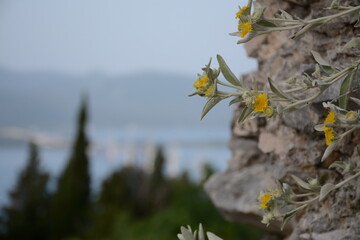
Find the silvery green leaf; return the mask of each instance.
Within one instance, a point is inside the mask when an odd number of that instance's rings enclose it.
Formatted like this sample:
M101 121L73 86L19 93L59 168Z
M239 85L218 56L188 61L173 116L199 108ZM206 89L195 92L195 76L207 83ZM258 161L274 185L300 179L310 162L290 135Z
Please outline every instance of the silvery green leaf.
M333 0L330 6L330 9L335 9L339 8L340 2L340 0Z
M223 239L210 232L207 232L207 236L209 240L223 240Z
M319 201L323 201L331 191L335 189L335 185L331 183L326 183L325 185L321 187L319 199Z
M191 231L190 231L184 227L181 227L181 233L184 239L185 240L196 240L192 234Z
M327 147L322 157L321 162L322 162L328 158L329 156L335 149L338 145L340 141L340 139L335 141Z
M229 102L229 106L230 106L235 103L241 102L243 100L241 96L239 96L233 99Z
M285 108L281 105L279 103L276 107L276 112L279 114L283 113L284 109Z
M248 108L250 107L245 106L242 111L239 117L238 122L241 123L252 113L252 109Z
M271 78L268 78L268 81L271 89L273 93L277 95L279 97L285 99L291 99L290 97L279 88L277 87Z
M322 86L327 87L331 85L331 83L325 82L321 80L317 79L316 78L313 82L312 80L312 86L315 86L313 87L318 86Z
M268 27L276 27L276 26L273 22L263 19L261 19L257 21L256 24L261 26Z
M285 214L282 220L281 226L281 230L283 230L285 226L297 213L297 211L290 211L290 212Z
M230 83L236 86L241 86L241 84L240 82L230 69L223 58L219 55L217 55L217 59L222 73L225 79Z
M260 33L259 33L254 29L253 31L249 33L243 38L239 40L238 40L237 44L240 44L245 43L249 41L258 35L260 35ZM240 32L239 34L239 32L234 32L236 33L230 33L230 35L239 37Z
M220 97L211 97L206 103L204 106L203 111L202 109L201 119L203 119L208 112L218 103L223 99Z
M259 22L257 21L263 18L263 16L265 9L264 7L258 7L260 8L255 8L254 12L253 13L251 18L257 23Z
M286 195L291 196L295 194L291 188L291 186L289 184L285 183L283 183L282 186L282 190L284 195Z
M291 176L298 185L302 188L309 191L318 191L320 187L312 185L304 181L298 177L294 175L291 175Z
M314 76L316 78L321 78L321 72L320 65L318 64L315 65L315 70L312 74L312 76Z
M355 28L359 28L360 26L360 17L359 17L354 26Z
M295 84L296 82L296 77L292 76L294 77L291 77L285 81L289 84Z
M199 225L198 240L205 240L205 237L203 227L201 223Z
M360 106L360 99L354 97L350 97L351 100Z
M350 90L353 79L354 79L355 71L351 71L346 77L343 81L340 88L340 94L339 103L339 107L345 109L347 108L348 98L349 98L348 93Z
M343 171L346 167L347 163L346 163L342 161L336 161L334 162L328 167L329 169L338 167L339 168L343 169Z
M323 58L318 52L312 50L311 52L313 56L317 63L323 66L332 66L324 59Z
M324 131L324 126L326 125L322 124L317 124L319 125L315 125L314 128L316 131L320 131L320 132Z
M181 240L185 240L183 236L181 235L183 234L177 234L178 239Z
M281 16L285 19L293 20L294 19L292 15L281 9L279 9L281 13Z
M360 49L360 38L354 38L351 40L346 44L345 44L344 48L355 48Z
M302 28L297 32L295 33L291 36L290 37L291 39L295 39L295 38L299 37L308 31L322 24L323 23L317 22L319 23L315 23L309 24Z

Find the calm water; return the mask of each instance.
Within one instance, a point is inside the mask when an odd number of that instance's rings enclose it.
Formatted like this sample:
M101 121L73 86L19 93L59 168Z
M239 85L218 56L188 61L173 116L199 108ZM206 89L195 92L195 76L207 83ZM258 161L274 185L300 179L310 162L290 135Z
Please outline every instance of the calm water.
M230 155L227 145L230 133L227 127L222 128L216 127L211 128L207 127L164 127L142 128L131 125L121 129L90 129L91 148L89 149L91 170L93 189L96 191L104 178L110 173L125 164L133 164L148 170L150 167L154 153L155 146L159 144L163 146L165 156L167 161L166 166L166 174L170 176L176 176L184 171L188 171L191 177L195 180L199 179L201 172L201 167L206 161L219 170L224 170ZM0 205L7 203L7 192L14 187L15 182L19 172L24 166L28 157L28 150L25 144L17 145L0 145ZM50 185L54 186L57 177L65 165L69 155L70 143L71 138L63 136L59 133L48 133L49 139L53 137L62 140L63 144L55 145L51 147L45 144L40 147L40 158L42 168L51 173L52 179Z

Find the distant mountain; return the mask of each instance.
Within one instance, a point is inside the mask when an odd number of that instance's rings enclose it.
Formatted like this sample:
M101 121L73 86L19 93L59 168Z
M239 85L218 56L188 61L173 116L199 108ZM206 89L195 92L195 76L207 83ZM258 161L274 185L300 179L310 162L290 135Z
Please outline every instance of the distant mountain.
M82 93L89 97L90 112L92 125L108 127L117 127L132 124L147 126L160 125L211 125L228 124L231 114L231 109L225 104L216 108L201 123L199 118L205 99L196 96L191 98L186 96L193 91L192 85L195 77L182 75L154 73L141 73L114 77L98 74L91 74L84 76L75 76L53 73L18 73L0 69L0 127L7 127L12 126L39 129L72 129L75 115Z

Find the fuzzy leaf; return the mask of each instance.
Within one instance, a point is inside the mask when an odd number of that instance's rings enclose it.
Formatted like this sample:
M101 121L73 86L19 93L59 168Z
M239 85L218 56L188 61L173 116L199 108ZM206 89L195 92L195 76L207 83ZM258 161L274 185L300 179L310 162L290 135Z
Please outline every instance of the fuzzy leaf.
M331 191L335 189L335 185L331 183L326 183L325 185L321 187L319 199L319 201L323 201Z
M330 6L330 9L335 9L339 8L340 2L340 0L333 0Z
M255 8L251 17L253 21L255 21L258 25L259 21L257 20L263 19L263 15L266 8L262 7L257 7L259 8Z
M351 40L346 44L345 44L344 48L355 48L360 49L360 38L355 38Z
M201 240L205 240L205 237L203 227L201 223L199 225L198 239Z
M320 132L324 131L324 126L326 125L322 124L317 124L319 125L315 125L314 128L316 131L322 131Z
M238 122L241 123L252 113L252 109L251 109L246 106L245 106L242 111L239 117Z
M260 19L262 20L259 20L255 23L258 25L266 27L275 27L277 26L273 23L264 19Z
M181 235L183 234L177 234L178 239L181 240L185 240L183 236Z
M181 227L181 233L184 239L185 240L196 240L190 231L184 227Z
M203 119L208 112L218 103L223 99L220 97L213 97L209 99L204 106L203 111L202 109L201 119Z
M322 162L328 158L326 157L330 157L329 156L335 149L338 145L340 141L341 140L337 140L335 141L327 147L325 151L321 160L321 162Z
M293 20L294 19L292 15L281 9L279 9L281 13L281 16L285 19Z
M311 52L313 56L317 63L323 66L332 66L324 59L323 58L318 52L312 50Z
M235 103L241 102L243 100L241 96L239 96L233 99L229 102L229 106L230 106Z
M330 169L333 168L338 167L342 169L345 169L346 167L346 163L342 161L337 161L333 162L328 168Z
M339 99L339 107L345 109L347 108L347 105L349 97L347 93L350 91L351 85L355 75L355 71L351 71L346 77L343 81L340 88L340 95L341 97Z
M360 106L360 99L354 97L350 97L351 100Z
M297 211L292 211L284 215L283 220L282 218L281 229L282 231L284 227L297 213Z
M290 97L279 88L277 87L271 78L268 78L268 81L271 89L273 93L274 93L281 98L287 99L291 99Z
M230 83L236 86L241 86L241 84L240 82L230 69L223 58L219 55L217 55L217 59L219 64L220 69L225 79Z
M302 28L297 32L295 33L291 36L289 37L292 39L294 39L302 35L308 31L322 24L323 23L311 23L313 24L309 24Z
M320 188L317 186L315 186L308 183L304 181L298 177L294 175L291 175L291 176L298 185L304 189L311 191L316 191Z
M207 232L207 236L209 240L223 240L223 239L210 232Z

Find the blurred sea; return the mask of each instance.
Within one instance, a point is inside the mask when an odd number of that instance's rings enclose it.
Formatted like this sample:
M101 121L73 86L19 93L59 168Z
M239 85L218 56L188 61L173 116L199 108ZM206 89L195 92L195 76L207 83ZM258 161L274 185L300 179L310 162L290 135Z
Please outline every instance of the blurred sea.
M91 175L92 179L92 186L95 193L99 188L102 180L112 172L124 165L135 165L149 171L155 152L155 147L161 145L167 162L165 168L166 174L170 177L180 175L183 171L187 171L192 179L196 181L201 177L201 169L204 163L209 163L217 170L224 170L230 155L227 145L229 137L229 129L225 128L200 128L196 127L182 128L166 127L146 129L134 126L129 126L122 129L90 129L89 134L89 138L91 142L91 146L89 150ZM4 205L8 200L7 192L14 187L18 174L24 167L28 158L28 146L24 143L17 144L0 144L0 205ZM51 133L52 134L41 133L48 138L50 144L52 137L56 140L57 144L50 145L46 144L39 146L39 152L42 169L48 171L52 177L50 186L55 187L56 178L60 173L64 167L69 157L71 148L71 139L62 138L61 134Z

